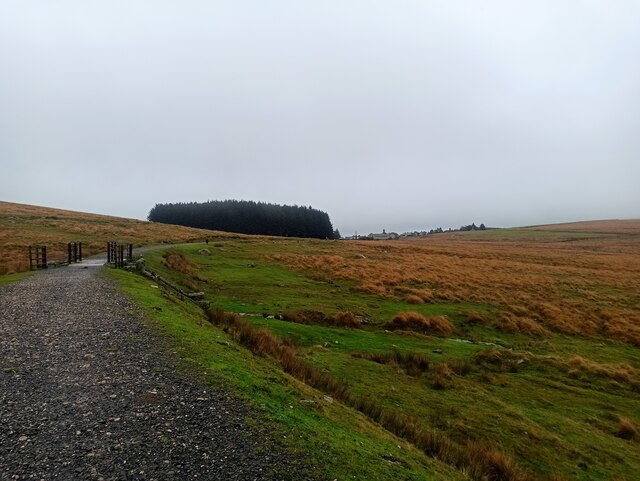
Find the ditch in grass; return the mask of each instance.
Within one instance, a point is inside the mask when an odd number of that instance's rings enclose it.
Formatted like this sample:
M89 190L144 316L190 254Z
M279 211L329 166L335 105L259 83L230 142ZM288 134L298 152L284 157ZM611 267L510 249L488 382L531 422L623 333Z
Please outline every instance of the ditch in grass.
M137 275L109 269L107 275L119 283L123 292L144 308L152 327L168 337L171 347L184 361L183 368L190 373L200 373L206 381L231 390L245 399L259 411L292 452L300 454L309 461L312 473L319 479L386 480L390 479L423 480L462 480L466 478L456 470L421 453L410 444L392 435L356 412L337 401L328 401L323 394L298 381L267 359L256 355L235 343L233 337L220 328L209 324L197 306L177 301L171 295L153 287L150 281ZM263 420L248 420L249 423L263 424Z

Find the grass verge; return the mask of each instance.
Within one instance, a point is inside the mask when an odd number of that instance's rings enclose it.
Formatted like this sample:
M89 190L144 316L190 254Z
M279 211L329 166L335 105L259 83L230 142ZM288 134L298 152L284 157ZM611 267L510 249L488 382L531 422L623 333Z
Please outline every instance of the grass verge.
M19 281L36 273L35 271L25 271L27 272L22 272L11 274L4 275L0 275L0 285L6 284Z

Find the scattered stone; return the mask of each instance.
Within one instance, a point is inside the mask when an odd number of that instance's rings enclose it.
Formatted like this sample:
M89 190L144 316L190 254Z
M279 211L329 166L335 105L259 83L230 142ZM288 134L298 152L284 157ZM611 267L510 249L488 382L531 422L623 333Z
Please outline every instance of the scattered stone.
M196 252L200 255L209 256L211 255L211 251L208 249L204 248L199 250Z
M443 350L441 349L436 349L432 350L432 353L438 354L442 354L443 352Z

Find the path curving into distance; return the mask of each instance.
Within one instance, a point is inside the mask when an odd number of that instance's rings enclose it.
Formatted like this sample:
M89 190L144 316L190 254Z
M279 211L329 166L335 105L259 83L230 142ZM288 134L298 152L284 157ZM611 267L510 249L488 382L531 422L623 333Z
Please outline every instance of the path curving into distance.
M0 480L241 480L269 480L282 478L305 479L304 475L296 474L302 464L268 436L267 429L249 428L244 419L252 412L241 400L176 372L171 359L160 352L159 342L143 324L141 312L117 291L110 281L97 275L101 262L90 262L41 272L20 282L0 287Z

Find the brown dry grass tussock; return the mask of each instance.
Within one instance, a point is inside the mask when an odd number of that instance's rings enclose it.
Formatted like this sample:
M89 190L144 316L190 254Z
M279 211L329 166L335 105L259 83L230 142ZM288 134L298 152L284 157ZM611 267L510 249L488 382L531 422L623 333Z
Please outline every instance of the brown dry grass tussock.
M455 328L452 322L445 316L426 317L419 313L414 311L402 312L395 315L385 326L389 329L397 329L410 330L428 333L434 333L447 335L453 333Z
M226 313L220 309L208 309L205 314L211 322L222 327L240 343L247 347L255 354L275 359L286 373L316 389L330 395L362 413L394 434L408 441L427 454L437 458L467 473L473 481L531 481L535 479L519 467L505 454L477 443L470 443L465 447L453 442L446 436L424 427L421 421L398 411L387 408L370 399L353 395L345 384L327 372L314 367L300 357L295 350L269 331L252 326L237 315Z
M319 311L310 310L300 311L290 311L292 310L283 312L280 316L283 320L300 324L309 325L320 325L347 328L360 328L362 320L350 312L338 312L332 316L329 316Z
M542 336L549 330L621 340L640 346L640 221L618 221L602 224L575 224L576 231L566 235L563 230L543 229L513 231L507 230L435 235L419 240L388 242L366 242L348 241L310 248L306 253L271 255L272 259L309 274L353 282L353 291L366 293L385 299L413 302L465 302L490 305L513 315L496 320L497 327L511 331ZM610 230L619 234L598 234Z
M630 419L624 418L620 418L617 429L615 433L617 437L619 437L626 440L630 440L637 436L637 428L635 424Z
M367 359L380 364L393 364L404 370L409 376L416 376L428 370L430 365L428 357L422 354L411 352L402 352L395 350L391 352L381 353L368 353L354 352L351 356L358 358Z

